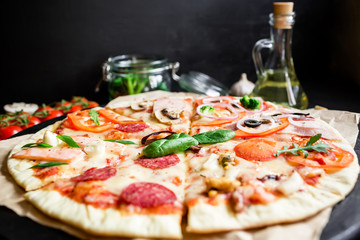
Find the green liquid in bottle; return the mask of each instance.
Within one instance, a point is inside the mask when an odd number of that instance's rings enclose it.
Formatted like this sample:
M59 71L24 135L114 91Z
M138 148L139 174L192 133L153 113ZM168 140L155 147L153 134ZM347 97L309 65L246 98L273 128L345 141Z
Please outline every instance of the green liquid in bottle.
M292 107L300 109L306 109L308 106L308 99L299 82L294 72L288 72L281 69L272 71L266 70L263 75L259 76L258 81L251 95L252 96L261 96L264 100L274 102L274 103Z

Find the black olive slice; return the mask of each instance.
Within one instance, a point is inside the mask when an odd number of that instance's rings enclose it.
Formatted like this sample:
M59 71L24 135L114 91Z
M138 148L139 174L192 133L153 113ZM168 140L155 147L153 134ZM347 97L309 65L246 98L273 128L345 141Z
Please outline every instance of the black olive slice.
M304 116L308 116L311 114L309 113L304 113L296 112L291 114L295 115Z
M244 124L245 126L254 128L260 126L262 123L261 122L254 119L246 119L244 122Z

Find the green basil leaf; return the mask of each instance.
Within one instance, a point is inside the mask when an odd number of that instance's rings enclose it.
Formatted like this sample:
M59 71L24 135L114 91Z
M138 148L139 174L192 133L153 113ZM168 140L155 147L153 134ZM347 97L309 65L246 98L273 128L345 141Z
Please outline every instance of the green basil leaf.
M188 137L184 137L172 139L161 139L153 142L145 147L144 146L143 152L144 156L152 158L159 157L171 154L185 151L187 149L192 146L197 145L198 145L198 141L197 140L190 136Z
M55 166L60 165L68 165L68 163L62 162L48 162L46 163L38 164L31 167L30 168L30 169L35 168L42 168Z
M57 135L56 137L67 144L72 147L79 148L81 147L69 136L65 135Z
M213 130L215 131L210 131L193 135L193 139L194 138L201 144L216 143L225 142L232 139L235 135L235 132L230 130Z
M52 145L44 143L28 143L30 144L26 144L20 148L27 148L38 147L49 148L53 147Z
M124 144L135 144L137 143L127 140L118 140L106 139L108 140L103 140L105 141L114 142Z
M94 122L96 125L100 125L99 118L98 119L99 115L98 111L97 111L93 109L91 109L89 113L90 117Z
M167 137L166 139L170 139L168 140L174 139L178 139L182 138L191 137L191 136L185 133L177 133L173 134Z

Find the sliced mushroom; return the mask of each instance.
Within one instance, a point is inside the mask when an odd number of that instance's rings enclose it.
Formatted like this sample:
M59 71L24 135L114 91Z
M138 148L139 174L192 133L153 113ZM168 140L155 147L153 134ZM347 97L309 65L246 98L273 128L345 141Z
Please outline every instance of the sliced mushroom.
M169 110L165 108L161 110L161 113L165 116L166 116L171 120L176 120L180 118L180 112L175 110Z
M155 116L161 123L170 124L177 124L182 122L181 116L182 116L183 111L178 110L176 109L172 109L165 108L158 110L155 112Z
M131 105L131 109L135 111L141 111L149 108L153 106L153 102L151 101L145 100L144 100L137 102L133 102Z

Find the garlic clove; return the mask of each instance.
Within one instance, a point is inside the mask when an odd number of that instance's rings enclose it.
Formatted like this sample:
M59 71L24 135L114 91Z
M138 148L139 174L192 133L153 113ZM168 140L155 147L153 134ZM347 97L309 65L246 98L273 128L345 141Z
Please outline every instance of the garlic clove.
M229 93L235 96L241 96L248 95L251 93L255 86L255 84L247 79L247 77L246 73L242 73L241 78L240 80L233 84Z

